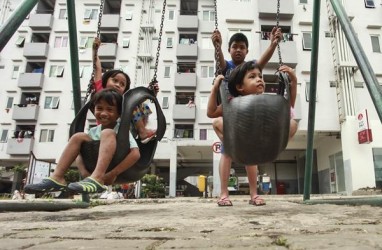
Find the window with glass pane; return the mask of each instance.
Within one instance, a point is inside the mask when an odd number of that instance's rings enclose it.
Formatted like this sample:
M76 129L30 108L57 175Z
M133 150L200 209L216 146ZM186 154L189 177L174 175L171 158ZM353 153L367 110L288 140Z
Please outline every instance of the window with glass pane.
M203 140L207 140L207 129L200 129L200 138L198 139Z
M81 37L80 40L79 44L79 48L86 48L87 43L88 39L88 37Z
M175 126L174 137L177 138L193 138L193 125L187 124L176 124Z
M368 8L375 8L375 5L374 0L365 0L365 7Z
M8 109L12 108L13 105L14 97L8 97L6 107Z
M132 20L133 12L132 10L127 10L126 12L125 19L128 20Z
M165 78L169 78L170 76L170 68L171 70L170 66L165 66L165 70L164 75Z
M43 142L53 142L54 138L54 130L46 129L41 129L40 134L40 140L38 141Z
M168 20L174 20L174 10L169 10Z
M167 37L167 48L172 48L173 46L173 37Z
M68 41L68 37L66 36L57 36L56 38L55 36L55 40L54 47L56 48L67 47Z
M203 21L214 21L215 19L215 12L210 10L206 10L204 11L203 12Z
M308 2L308 0L300 0L300 2L299 0L300 4L307 4Z
M26 37L21 36L19 37L17 38L19 39L17 39L15 44L17 45L15 46L22 47L24 46L25 38Z
M19 75L20 67L21 66L14 66L13 68L12 75L12 79L17 79Z
M382 187L382 148L374 148L372 149L373 153L373 157L375 174L376 188L381 189Z
M373 52L380 53L381 53L381 51L379 37L378 35L371 35L371 39L372 47Z
M1 135L0 142L7 142L8 134L8 130L7 129L3 129Z
M162 102L162 109L168 109L169 105L168 97L163 97Z
M130 40L130 38L128 37L124 37L126 38L123 38L122 44L123 48L129 48Z
M67 10L65 9L60 9L59 12L59 19L67 19Z
M204 78L209 78L214 77L214 67L210 66L201 66L201 77Z
M312 48L312 33L310 32L304 32L303 35L303 50L311 50Z
M57 109L59 105L59 97L55 97L47 96L45 99L44 109Z

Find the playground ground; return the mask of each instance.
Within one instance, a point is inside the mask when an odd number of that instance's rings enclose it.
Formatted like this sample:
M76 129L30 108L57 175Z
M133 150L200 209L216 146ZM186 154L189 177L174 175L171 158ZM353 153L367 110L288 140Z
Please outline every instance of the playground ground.
M312 205L302 204L302 196L265 196L267 205L258 207L249 205L247 196L232 196L233 207L218 207L215 199L189 198L122 200L111 201L101 200L92 200L95 205L84 209L74 209L52 212L33 211L25 212L0 211L0 249L149 249L256 249L382 249L382 207L366 205L348 205L318 204ZM347 199L349 197L315 196L310 199L316 201L334 199ZM367 196L362 199L382 199L382 196Z

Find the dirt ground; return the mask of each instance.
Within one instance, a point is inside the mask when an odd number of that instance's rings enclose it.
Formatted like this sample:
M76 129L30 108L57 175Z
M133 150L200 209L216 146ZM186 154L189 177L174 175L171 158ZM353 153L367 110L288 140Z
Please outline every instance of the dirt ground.
M313 205L302 204L302 196L265 196L267 205L259 207L249 205L247 196L232 197L233 207L218 207L215 199L193 198L180 198L152 200L148 199L108 201L93 201L94 204L107 204L81 209L75 209L53 212L40 212L36 211L24 212L0 212L0 249L150 249L292 249L382 249L382 210L380 206L360 205L355 206L349 205L319 204ZM324 200L329 197L312 197L312 200ZM373 197L378 199L382 196Z

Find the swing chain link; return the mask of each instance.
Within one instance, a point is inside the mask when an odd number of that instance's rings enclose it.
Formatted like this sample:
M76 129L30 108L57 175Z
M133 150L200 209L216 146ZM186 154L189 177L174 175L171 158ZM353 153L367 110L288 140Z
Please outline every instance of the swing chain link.
M280 19L279 14L280 16L280 0L277 0L277 5L276 22L276 29L280 28L279 27L279 23ZM277 46L279 61L279 67L281 67L283 65L280 46L280 42L279 40Z
M93 68L90 80L88 86L86 94L84 98L83 103L87 103L86 102L90 95L92 95L95 91L95 84L94 80L96 68L96 60L98 56L98 49L97 49L94 54L93 61ZM98 18L97 29L96 34L96 36L99 40L100 36L100 28L102 19L104 4L104 0L101 0Z
M215 77L221 74L222 74L220 63L220 59L219 54L220 47L218 44L215 49L216 66ZM215 31L218 31L218 25L217 8L217 0L214 0L214 4L215 18Z
M166 4L166 0L163 1L163 6L161 20L159 33L157 50L156 57L156 59L154 69L154 75L149 85L149 89L152 89L153 91L153 86L156 82L157 84L157 74L159 59L160 55L161 43L163 30L165 15Z

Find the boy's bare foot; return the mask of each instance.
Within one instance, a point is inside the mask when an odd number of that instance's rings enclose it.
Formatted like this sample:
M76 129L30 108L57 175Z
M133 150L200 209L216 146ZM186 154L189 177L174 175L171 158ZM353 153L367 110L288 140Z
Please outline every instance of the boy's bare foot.
M139 134L140 140L141 138L141 143L145 144L152 140L156 135L156 130L146 129L147 130L141 131L143 132Z

